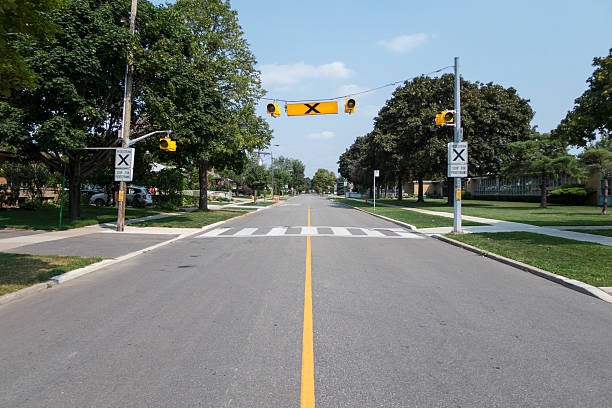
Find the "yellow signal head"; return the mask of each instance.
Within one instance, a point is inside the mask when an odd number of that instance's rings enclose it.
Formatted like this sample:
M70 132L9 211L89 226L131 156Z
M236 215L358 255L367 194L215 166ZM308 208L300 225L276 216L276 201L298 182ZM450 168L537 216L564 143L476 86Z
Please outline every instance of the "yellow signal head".
M276 117L280 116L280 110L279 106L275 103L268 103L267 106L267 113L271 114L271 116Z
M442 113L444 114L443 119L445 123L454 123L454 112L450 111L446 111Z
M345 103L345 113L350 113L354 112L356 105L356 100L352 98L348 99L347 99Z

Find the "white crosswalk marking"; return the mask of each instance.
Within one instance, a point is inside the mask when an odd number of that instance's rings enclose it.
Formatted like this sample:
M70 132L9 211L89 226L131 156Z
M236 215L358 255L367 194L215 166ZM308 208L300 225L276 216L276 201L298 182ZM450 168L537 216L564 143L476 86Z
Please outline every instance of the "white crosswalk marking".
M235 234L233 235L238 236L249 236L253 234L258 228L242 228Z
M368 236L373 237L382 237L387 236L381 232L374 229L363 229L363 230Z
M318 234L317 229L316 227L301 227L301 235L316 235Z
M352 235L347 228L343 227L331 227L332 233L337 236L348 236Z
M268 236L281 236L285 235L288 229L287 227L274 227L265 235Z
M205 233L205 234L200 235L199 237L214 237L219 235L231 229L229 228L217 228Z
M262 237L298 237L309 236L329 237L372 238L397 239L423 239L422 235L400 228L375 228L353 227L305 226L282 226L277 227L249 227L217 228L196 237L199 238L219 238ZM289 228L295 230L299 229L299 233L288 233Z

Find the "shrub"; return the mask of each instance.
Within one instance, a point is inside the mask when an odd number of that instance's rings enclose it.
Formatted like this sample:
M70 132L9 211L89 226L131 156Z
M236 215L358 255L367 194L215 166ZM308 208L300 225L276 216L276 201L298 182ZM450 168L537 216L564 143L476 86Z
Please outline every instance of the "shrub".
M0 195L3 201L2 205L10 205L18 201L21 188L27 192L28 201L38 200L40 206L43 200L43 188L48 184L51 174L44 164L36 163L24 163L6 162L0 171L1 175L5 177L7 181L7 185Z
M182 194L184 177L181 171L177 169L164 169L157 174L154 183L158 190L159 194L157 203L160 207L172 209L177 208L182 204Z
M531 202L533 203L540 202L540 196L538 195L482 195L474 194L470 199L478 200L499 201L522 202Z
M550 192L548 198L549 202L553 203L569 205L585 205L588 196L596 191L590 188L578 187L568 187L566 188L561 188Z
M41 201L33 200L28 200L18 206L22 209L29 210L35 210L40 209L43 205L39 202Z
M47 208L56 209L60 207L59 201L58 203L57 203L50 201L46 201L42 204L41 208ZM64 204L65 206L65 201Z
M197 206L199 203L199 196L185 195L183 195L182 198L182 205L192 205Z

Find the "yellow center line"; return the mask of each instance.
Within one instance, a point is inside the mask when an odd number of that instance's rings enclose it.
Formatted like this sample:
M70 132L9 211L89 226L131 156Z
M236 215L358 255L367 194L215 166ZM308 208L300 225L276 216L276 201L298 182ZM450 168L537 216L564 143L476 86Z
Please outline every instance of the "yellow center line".
M314 377L314 363L313 340L312 298L311 271L311 237L307 235L306 263L305 286L304 309L303 334L302 364L301 381L301 391L300 408L315 408ZM310 207L308 207L308 226L310 226Z

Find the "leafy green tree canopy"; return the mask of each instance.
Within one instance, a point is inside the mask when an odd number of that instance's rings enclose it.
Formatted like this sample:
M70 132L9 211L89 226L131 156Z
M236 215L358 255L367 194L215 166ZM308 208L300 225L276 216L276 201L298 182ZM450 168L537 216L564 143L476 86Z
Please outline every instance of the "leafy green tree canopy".
M24 40L33 41L49 37L58 31L58 26L49 19L49 12L59 6L63 0L3 0L0 4L0 96L9 96L11 90L21 87L32 88L36 83L38 77L28 62L28 58L20 53L19 46Z
M612 48L607 56L594 58L593 63L595 70L587 82L589 87L580 97L576 99L574 107L561 122L555 131L559 136L565 138L571 145L584 146L589 142L595 140L598 134L605 138L612 134Z

